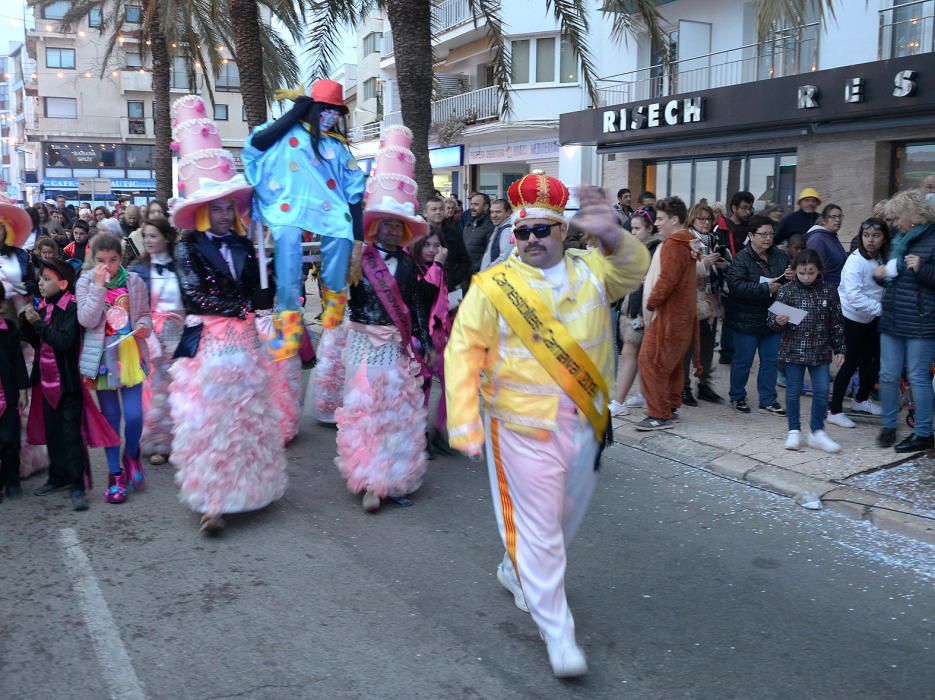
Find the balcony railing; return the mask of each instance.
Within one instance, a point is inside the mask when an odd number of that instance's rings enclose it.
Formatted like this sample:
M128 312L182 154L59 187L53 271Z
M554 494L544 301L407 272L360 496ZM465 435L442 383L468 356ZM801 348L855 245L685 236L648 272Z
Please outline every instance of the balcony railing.
M431 106L432 124L439 124L452 120L463 120L468 124L499 119L499 111L500 102L496 87L492 86L434 101ZM403 124L401 112L397 111L386 114L383 119L384 125Z
M811 72L818 69L818 52L819 22L779 31L768 41L710 53L695 57L658 64L650 67L602 79L599 90L602 106L659 98L756 81Z
M432 9L432 14L433 28L436 33L440 33L446 31L473 19L469 0L447 0L436 5Z
M935 0L918 0L879 10L879 22L880 26L878 55L880 59L886 59L917 55L935 50Z
M359 142L379 138L381 130L381 122L373 122L371 123L356 126L351 129L351 137L352 141Z

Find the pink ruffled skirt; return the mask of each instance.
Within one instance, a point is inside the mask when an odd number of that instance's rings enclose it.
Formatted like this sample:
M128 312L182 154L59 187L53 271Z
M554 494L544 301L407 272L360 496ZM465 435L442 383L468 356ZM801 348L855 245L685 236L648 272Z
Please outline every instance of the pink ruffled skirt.
M160 454L165 455L171 454L173 435L173 422L169 400L169 392L171 380L170 369L174 361L173 356L181 336L184 324L181 315L161 312L153 312L154 330L161 354L150 361L151 371L144 385L143 399L144 411L144 423L141 441L141 448L144 455Z
M351 324L344 355L346 377L343 404L336 412L338 430L336 463L351 493L373 490L381 498L389 496L404 496L418 490L426 472L425 453L425 429L426 417L419 368L403 351L398 332L386 333L386 327Z
M344 391L345 369L343 355L347 340L348 326L345 322L332 329L326 329L322 332L317 349L317 363L312 372L306 394L305 410L315 420L322 423L335 424L335 412L341 405Z
M288 358L271 363L271 376L270 391L279 409L280 415L279 426L283 444L287 444L293 440L298 433L302 375L302 362L298 354Z
M216 317L200 317L205 323L196 357L176 359L171 368L170 406L175 427L171 453L181 500L196 512L216 515L260 509L283 496L287 483L285 458L279 423L279 411L269 389L271 365L258 345L253 319L245 320Z

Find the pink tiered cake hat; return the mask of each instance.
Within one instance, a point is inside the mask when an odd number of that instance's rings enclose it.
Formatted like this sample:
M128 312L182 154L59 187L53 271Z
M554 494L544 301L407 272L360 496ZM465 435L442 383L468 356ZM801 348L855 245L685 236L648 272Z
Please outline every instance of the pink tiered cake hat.
M245 216L250 210L253 187L235 170L233 155L223 148L219 132L214 120L206 116L206 108L201 96L187 95L176 100L172 107L173 149L179 154L178 173L178 186L179 196L171 210L171 220L176 229L195 228L196 213L201 205L220 199L232 199L240 216Z
M400 245L408 245L426 236L430 227L418 214L417 186L414 176L415 157L411 151L412 132L403 125L394 125L386 128L380 148L377 153L374 170L367 184L363 217L363 226L366 240L371 243L377 229L373 224L385 218L399 219L405 224L407 232Z

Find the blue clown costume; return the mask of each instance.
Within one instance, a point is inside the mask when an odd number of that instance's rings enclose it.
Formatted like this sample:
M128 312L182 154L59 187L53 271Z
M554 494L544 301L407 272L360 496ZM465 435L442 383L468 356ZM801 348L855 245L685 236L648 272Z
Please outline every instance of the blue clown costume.
M325 288L323 295L323 324L326 330L336 328L343 319L346 281L355 240L363 240L362 205L366 177L348 148L346 139L335 126L338 115L347 113L340 84L320 79L312 88L310 97L298 97L293 108L278 119L256 127L246 141L242 155L246 178L255 188L254 204L263 222L270 227L275 244L274 257L278 300L281 311L279 326L284 338L283 358L295 354L301 334L294 336L292 323L301 324L300 298L304 295L301 258L303 233L309 231L321 237L321 280Z

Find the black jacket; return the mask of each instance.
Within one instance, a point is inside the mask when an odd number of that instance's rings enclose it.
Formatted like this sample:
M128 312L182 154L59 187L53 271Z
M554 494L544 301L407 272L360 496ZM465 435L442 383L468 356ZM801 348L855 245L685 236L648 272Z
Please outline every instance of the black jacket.
M733 330L752 335L763 335L774 332L767 326L768 307L773 303L774 298L765 282L760 282L761 277L772 279L782 276L789 264L789 256L774 245L767 252L766 262L753 251L751 245L738 252L727 271L727 278L729 293L726 304L726 324Z
M774 244L779 244L788 240L792 235L799 234L803 236L817 223L819 216L817 212L809 214L800 209L786 215L779 223L775 230Z
M245 318L254 308L254 298L259 292L259 269L253 245L248 239L234 235L229 244L238 278L233 278L219 247L207 237L204 232L192 232L188 241L177 243L175 249L175 264L185 308L188 313L201 315Z
M424 306L420 292L416 264L410 255L404 253L398 257L397 267L394 277L403 299L410 311L413 336L419 340L424 352L431 348L427 319L429 310ZM359 282L350 288L349 307L351 321L369 325L395 326L365 274Z
M900 273L884 292L882 303L882 314L878 324L880 332L895 336L911 338L935 338L935 224L930 224L927 230L908 245L906 254L917 255L922 261L918 272L907 269Z
M10 246L0 246L0 254L15 258L19 263L22 281L28 295L33 296L37 294L38 290L35 272L29 253L23 249Z
M472 273L478 272L491 235L495 229L488 212L476 220L471 219L464 225L464 243L471 262Z
M6 400L7 409L13 408L15 411L18 401L18 392L29 387L29 380L20 342L20 334L15 321L7 321L8 330L0 330L0 388Z
M463 236L456 222L451 219L447 218L440 224L442 234L445 240L448 253L445 263L445 267L447 283L451 290L467 282L471 274L471 260L466 249Z
M77 304L72 300L64 310L54 307L49 325L41 318L33 324L24 321L22 327L24 339L37 350L31 374L30 387L40 384L40 358L38 350L41 342L47 344L53 348L60 377L61 392L66 393L80 391L82 387L79 369L79 359L81 347L81 333L77 315ZM61 296L57 296L47 301L53 305ZM44 316L44 312L40 312L40 317Z

